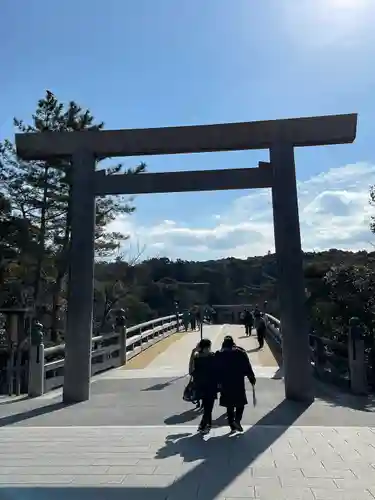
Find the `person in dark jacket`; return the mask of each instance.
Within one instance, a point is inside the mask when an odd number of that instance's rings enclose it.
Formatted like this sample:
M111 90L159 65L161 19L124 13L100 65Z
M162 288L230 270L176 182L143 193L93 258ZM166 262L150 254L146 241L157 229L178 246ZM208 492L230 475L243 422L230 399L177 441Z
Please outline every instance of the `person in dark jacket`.
M201 324L202 322L203 324L203 312L201 308L197 308L196 313L195 311L196 317L196 321L197 329L200 330Z
M231 336L226 336L223 342L221 351L216 353L218 379L220 394L220 405L226 407L228 423L232 431L243 431L241 422L245 406L248 402L246 397L245 378L246 376L254 387L256 380L249 358L245 350L236 346Z
M193 359L193 368L192 373L196 391L197 391L197 398L202 401L203 415L198 430L203 433L207 434L210 430L212 425L212 413L218 390L217 381L216 359L215 355L211 351L211 341L208 339L203 339L199 342L198 349Z
M266 323L259 310L258 310L254 312L254 318L255 326L257 333L257 337L259 345L259 349L261 349L264 347L264 343L266 331Z
M190 315L189 311L185 310L183 313L183 324L185 331L186 333L189 327L190 319Z
M251 312L247 309L246 309L244 314L244 318L243 320L245 328L245 332L246 336L251 336L253 324L253 316Z
M194 331L196 330L196 314L194 310L191 310L190 313L190 320L191 330Z
M198 343L195 348L191 351L191 354L189 360L189 374L192 378L194 384L194 375L195 358L198 354L200 349L200 343ZM196 409L201 409L202 407L202 403L198 398L195 402L196 406Z

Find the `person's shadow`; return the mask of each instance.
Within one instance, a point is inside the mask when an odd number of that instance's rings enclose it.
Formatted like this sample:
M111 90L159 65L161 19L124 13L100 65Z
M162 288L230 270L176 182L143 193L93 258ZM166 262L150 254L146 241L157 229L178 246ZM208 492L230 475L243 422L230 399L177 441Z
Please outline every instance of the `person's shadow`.
M167 425L176 425L181 424L192 421L199 417L201 413L201 409L196 408L192 408L180 414L170 416L165 419L164 422Z
M184 474L169 487L164 498L169 496L175 498L196 498L199 489L199 495L207 500L214 500L240 475L246 471L254 461L270 448L299 418L309 408L309 403L295 403L284 400L275 407L242 434L236 434L231 436L229 432L224 434L214 432L206 438L196 434L184 433L167 436L165 443L156 453L155 458L161 460L173 457L180 456L185 464Z
M160 391L170 386L175 382L182 379L186 378L186 374L182 376L176 377L166 382L153 385L144 389L141 390L143 391Z
M223 442L230 440L237 440L241 439L242 434L230 435L228 428L228 433L220 436L211 436L206 440L199 434L183 433L171 435L166 438L165 445L156 452L155 459L162 459L169 457L178 455L182 457L184 462L194 462L200 460L205 460L209 458L211 460L215 458L221 459L223 450Z
M260 349L259 345L258 347L247 350L246 351L247 353L251 353L258 352Z

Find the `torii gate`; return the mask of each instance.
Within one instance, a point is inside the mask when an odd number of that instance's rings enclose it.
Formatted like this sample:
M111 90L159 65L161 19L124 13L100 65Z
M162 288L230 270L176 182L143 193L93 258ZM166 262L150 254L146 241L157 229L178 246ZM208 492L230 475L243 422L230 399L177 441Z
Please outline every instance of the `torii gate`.
M357 114L349 114L265 121L195 126L104 131L52 132L16 134L17 153L23 160L46 160L57 157L72 158L71 212L72 216L70 266L64 386L63 397L65 402L80 402L90 398L91 355L93 304L95 197L106 195L228 190L233 189L272 188L274 229L283 340L283 356L285 391L287 399L302 401L312 401L314 397L309 347L307 313L305 309L305 292L294 157L294 147L300 147L352 143L356 138ZM223 151L245 150L270 149L270 163L261 162L257 168L155 173L106 175L105 171L95 171L96 159L117 156L155 155Z

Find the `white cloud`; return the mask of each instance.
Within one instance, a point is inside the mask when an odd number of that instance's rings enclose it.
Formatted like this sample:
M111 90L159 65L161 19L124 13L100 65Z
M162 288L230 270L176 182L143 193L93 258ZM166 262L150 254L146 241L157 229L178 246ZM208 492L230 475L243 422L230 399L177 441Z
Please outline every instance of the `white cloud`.
M134 230L136 216L119 219L113 223L113 229L129 233L133 240L138 239L146 245L148 254L200 260L230 256L244 258L254 255L261 255L274 250L272 207L270 190L253 191L248 195L237 198L227 210L211 218L211 227L189 227L172 220L164 220L159 224L148 227L138 227ZM303 247L305 251L330 249L334 247L351 250L372 249L370 242L372 238L369 228L369 218L374 212L369 203L369 186L375 183L375 165L364 163L357 163L333 169L298 183L300 221Z

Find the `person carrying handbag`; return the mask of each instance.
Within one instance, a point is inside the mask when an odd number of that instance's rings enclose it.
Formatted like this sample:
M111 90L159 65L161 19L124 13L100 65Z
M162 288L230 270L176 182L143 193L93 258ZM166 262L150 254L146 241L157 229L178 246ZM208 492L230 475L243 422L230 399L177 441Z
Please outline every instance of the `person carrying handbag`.
M191 384L192 389L194 386L194 379L193 375L194 369L194 364L195 358L197 355L199 351L199 347L200 343L199 342L193 350L192 350L189 361L189 370L190 380L189 384ZM196 399L191 401L192 402L196 404L196 409L200 409L202 405L201 401Z
M210 432L212 424L212 413L215 401L217 397L218 389L216 363L216 356L211 350L211 341L208 339L202 339L199 344L198 351L194 358L193 369L192 373L194 382L194 387L198 396L195 396L202 402L203 414L198 430L201 433L206 434Z

